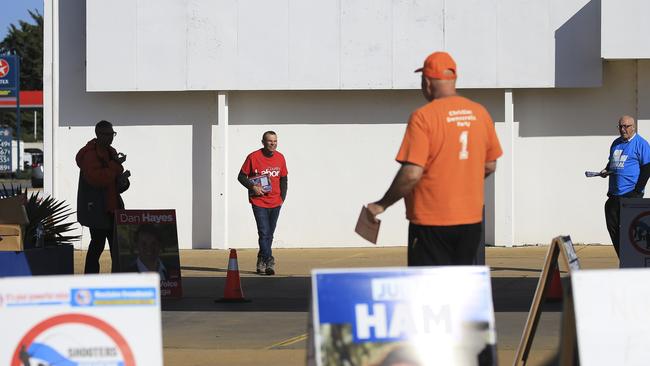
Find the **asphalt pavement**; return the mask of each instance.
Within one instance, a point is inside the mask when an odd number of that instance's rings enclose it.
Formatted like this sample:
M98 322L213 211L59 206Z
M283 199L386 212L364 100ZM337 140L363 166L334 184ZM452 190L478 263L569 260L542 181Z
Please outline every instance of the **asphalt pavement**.
M164 301L162 307L163 338L165 366L220 365L304 365L306 354L306 336L310 290L310 270L317 268L339 268L405 266L406 249L402 247L374 247L368 248L318 249L273 249L277 263L275 276L263 276L255 274L256 250L237 250L242 287L247 303L218 303L214 301L222 297L226 278L229 252L224 250L181 250L181 261L184 295L182 299ZM508 248L486 248L486 262L491 267L492 285L497 332L498 357L500 365L511 365L519 342L548 247L543 245ZM561 317L561 303L545 303L527 365L541 365L555 354L558 348ZM612 246L575 246L582 268L614 268L618 265ZM75 269L77 273L83 272L84 251L75 251ZM102 272L106 272L110 267L106 251L102 258Z

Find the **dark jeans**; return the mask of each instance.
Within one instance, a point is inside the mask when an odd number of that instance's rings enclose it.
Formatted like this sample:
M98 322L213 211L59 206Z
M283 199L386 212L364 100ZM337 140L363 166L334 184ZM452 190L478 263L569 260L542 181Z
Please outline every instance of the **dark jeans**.
M606 225L616 253L617 257L621 258L619 254L620 224L620 204L621 196L610 196L605 203L604 209L605 213Z
M265 261L272 256L272 248L273 237L280 211L281 206L273 208L265 208L252 205L252 208L257 226L259 240L258 238L259 251L258 253Z
M108 240L111 256L111 272L118 272L118 267L116 257L116 249L113 245L113 229L105 230L107 229L96 229L90 228L91 240L86 257L84 274L99 273L100 267L99 260L104 248L106 240Z
M471 224L448 226L426 226L413 224L409 224L409 233L407 254L409 266L428 266L451 265L473 265L481 239L482 231L482 223Z

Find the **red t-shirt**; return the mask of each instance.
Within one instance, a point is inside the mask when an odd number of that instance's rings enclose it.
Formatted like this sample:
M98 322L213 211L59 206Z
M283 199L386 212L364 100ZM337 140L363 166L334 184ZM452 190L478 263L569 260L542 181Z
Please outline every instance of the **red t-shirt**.
M241 172L250 177L263 174L270 176L271 187L271 191L261 196L249 196L249 202L257 207L272 208L280 206L283 202L280 193L280 178L288 175L285 158L280 152L275 151L272 156L268 157L263 154L262 148L249 154L245 160L241 168Z

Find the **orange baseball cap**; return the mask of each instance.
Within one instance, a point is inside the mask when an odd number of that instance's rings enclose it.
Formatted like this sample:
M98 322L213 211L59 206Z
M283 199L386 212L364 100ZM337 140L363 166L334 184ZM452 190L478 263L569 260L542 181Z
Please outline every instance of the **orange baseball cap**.
M427 77L433 79L453 80L457 78L456 64L452 57L447 52L434 52L425 59L423 67L416 69L415 72L422 72ZM453 72L453 74L445 73L448 69Z

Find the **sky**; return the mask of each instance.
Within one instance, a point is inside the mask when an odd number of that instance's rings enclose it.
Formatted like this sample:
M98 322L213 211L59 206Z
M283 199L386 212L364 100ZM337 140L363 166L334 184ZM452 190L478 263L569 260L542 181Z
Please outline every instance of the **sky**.
M28 10L37 9L42 15L43 13L44 0L0 0L0 41L7 35L9 25L14 24L18 25L18 20L24 20L31 23L31 18L29 15Z

